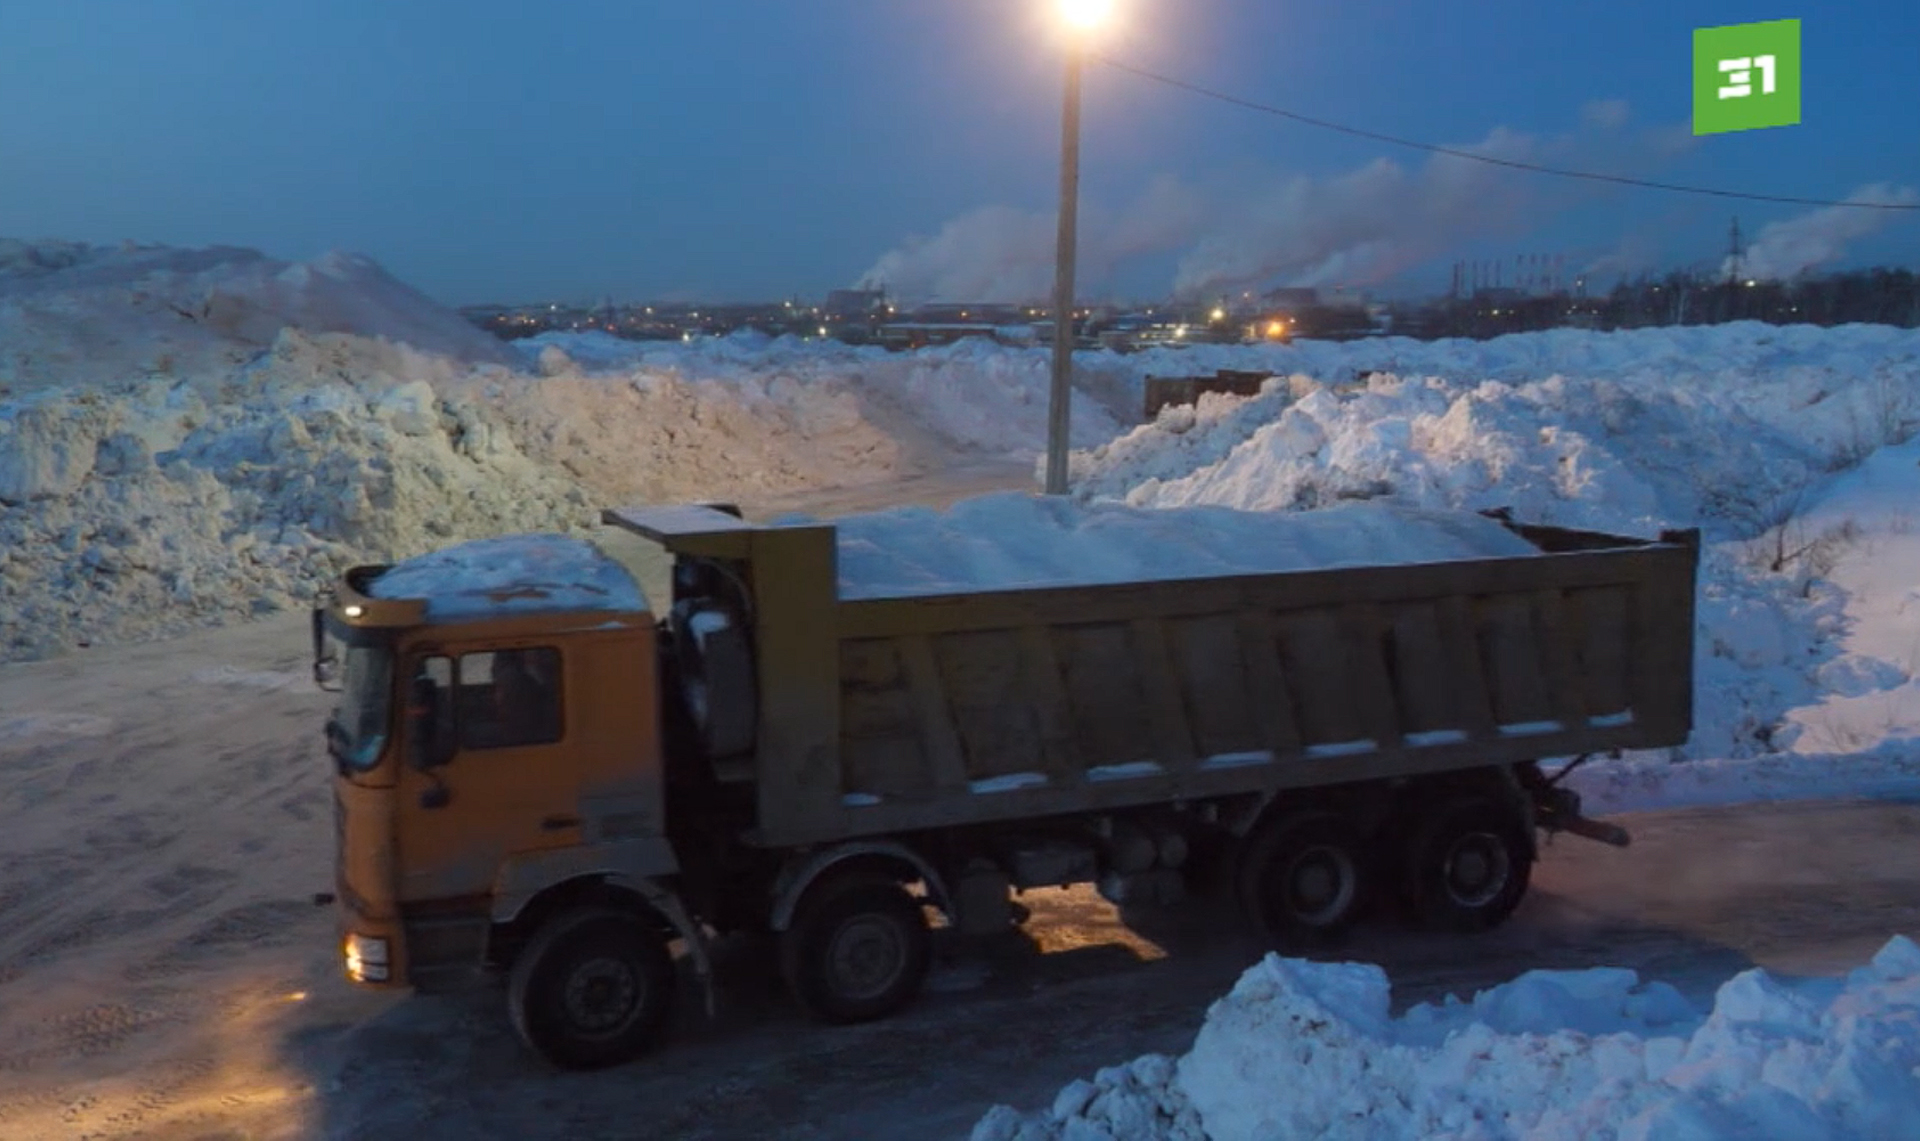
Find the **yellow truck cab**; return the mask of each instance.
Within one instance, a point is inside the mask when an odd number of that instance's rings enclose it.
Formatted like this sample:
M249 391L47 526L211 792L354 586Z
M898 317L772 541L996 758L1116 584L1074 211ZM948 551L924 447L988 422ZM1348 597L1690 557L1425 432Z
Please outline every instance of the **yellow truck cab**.
M832 525L749 525L730 509L694 505L608 510L603 520L647 541L672 571L659 614L627 565L583 539L505 536L346 574L314 612L315 679L340 695L325 730L336 790L336 890L345 974L359 984L431 991L504 979L511 1019L530 1046L558 1066L586 1068L626 1061L656 1043L671 1021L681 955L711 991L706 942L716 933L759 930L778 938L780 970L799 1005L829 1023L883 1018L915 998L930 960L929 910L962 932L994 932L1014 921L1013 890L1091 882L1116 904L1172 903L1215 862L1257 928L1281 948L1323 944L1348 930L1375 896L1398 895L1421 926L1476 931L1504 921L1524 896L1540 828L1625 844L1624 832L1580 815L1578 799L1541 773L1537 760L1682 743L1691 728L1695 532L1649 540L1502 522L1532 554L1417 564L879 598L841 598Z
M519 536L472 543L397 567L351 570L316 623L316 639L341 646L319 655L320 673L336 676L342 698L326 732L337 775L338 884L346 971L354 981L434 990L463 985L503 951L530 903L557 885L616 886L643 899L675 938L694 929L676 901L653 884L679 871L666 833L653 614L628 570L586 542L554 536ZM638 976L608 966L586 978L616 996L629 993L650 1022L665 1018L667 997L647 1001L640 989L674 987L663 945ZM573 936L617 943L631 935L608 911L596 922L578 922ZM521 1012L538 1040L538 1012Z

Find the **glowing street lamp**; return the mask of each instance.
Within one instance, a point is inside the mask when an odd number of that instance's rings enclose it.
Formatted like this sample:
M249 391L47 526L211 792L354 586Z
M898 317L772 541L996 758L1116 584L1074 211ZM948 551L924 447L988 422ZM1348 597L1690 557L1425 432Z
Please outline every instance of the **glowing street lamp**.
M1113 10L1113 0L1060 0L1059 5L1060 18L1067 27L1084 36L1094 33L1111 21Z
M1054 325L1045 483L1045 494L1064 495L1067 491L1067 460L1073 341L1073 305L1076 245L1081 85L1087 51L1095 36L1112 18L1113 0L1056 0L1059 18L1067 34L1066 78L1062 122L1062 152L1056 258L1056 277L1053 297Z

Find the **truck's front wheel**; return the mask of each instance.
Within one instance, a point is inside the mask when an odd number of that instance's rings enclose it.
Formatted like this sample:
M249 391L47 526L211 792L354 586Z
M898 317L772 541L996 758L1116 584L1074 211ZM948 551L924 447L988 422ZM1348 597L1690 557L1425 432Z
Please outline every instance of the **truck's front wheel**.
M880 1019L908 1005L918 995L931 961L930 935L922 906L899 884L879 878L860 876L814 886L803 898L792 925L782 934L781 970L795 998L811 1015L827 1023L846 1024Z
M509 1011L516 1029L529 1046L554 1065L569 1069L596 1069L629 1061L650 1049L665 1030L674 1005L677 976L664 936L640 915L616 909L596 907L564 912L543 925L514 962L509 988Z

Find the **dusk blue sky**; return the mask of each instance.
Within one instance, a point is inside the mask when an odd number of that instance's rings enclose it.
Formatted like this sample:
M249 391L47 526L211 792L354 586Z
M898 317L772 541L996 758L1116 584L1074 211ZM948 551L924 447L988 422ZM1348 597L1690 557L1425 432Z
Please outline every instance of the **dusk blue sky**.
M9 0L0 11L0 236L252 246L291 259L339 248L365 253L443 301L814 296L857 281L916 237L934 240L884 263L925 293L1028 293L1050 263L1062 69L1041 0L585 0L547 6L486 0ZM1615 0L1611 3L1228 0L1119 0L1126 24L1104 50L1149 68L1319 117L1443 144L1477 146L1504 128L1499 153L1674 182L1839 199L1873 182L1920 189L1920 3L1895 0L1781 6L1749 0ZM1567 183L1519 173L1428 165L1426 156L1269 119L1095 67L1089 74L1084 151L1088 295L1295 281L1400 289L1445 284L1452 259L1556 252L1610 286L1613 271L1713 262L1736 212L1749 235L1808 210ZM1693 140L1688 132L1692 28L1789 17L1804 21L1804 124ZM1831 264L1920 264L1920 217L1911 212L1835 228Z

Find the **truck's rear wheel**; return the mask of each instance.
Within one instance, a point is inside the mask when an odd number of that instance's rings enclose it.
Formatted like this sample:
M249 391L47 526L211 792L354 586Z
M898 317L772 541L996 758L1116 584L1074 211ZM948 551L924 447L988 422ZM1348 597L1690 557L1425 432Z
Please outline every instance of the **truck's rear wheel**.
M803 897L791 926L781 936L781 970L796 1000L815 1018L830 1023L845 1024L876 1020L898 1011L918 996L931 958L930 934L922 906L899 883L861 875L815 886Z
M1475 795L1446 802L1419 822L1406 848L1402 872L1402 893L1417 923L1436 930L1470 932L1490 929L1510 917L1528 888L1533 857L1525 822L1516 810L1494 797Z
M676 974L664 935L638 914L598 906L561 913L542 926L514 962L509 987L509 1011L517 1032L534 1050L554 1065L569 1069L595 1069L630 1061L654 1046L667 1027L676 997Z
M1368 897L1368 870L1362 835L1343 815L1327 811L1309 811L1273 819L1258 829L1243 847L1235 875L1240 903L1259 933L1280 948L1323 946L1344 934L1362 914Z

